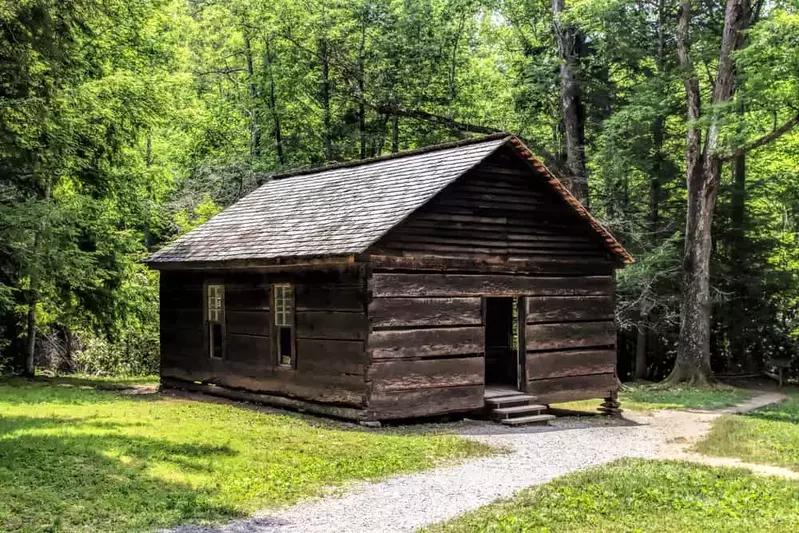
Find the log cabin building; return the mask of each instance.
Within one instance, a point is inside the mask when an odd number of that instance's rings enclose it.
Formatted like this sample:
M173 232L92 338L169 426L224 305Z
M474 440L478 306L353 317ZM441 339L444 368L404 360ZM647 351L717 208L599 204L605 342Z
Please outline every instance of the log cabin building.
M617 390L614 312L615 270L633 260L620 244L515 137L503 134L275 177L198 228L152 255L147 264L160 271L161 339L161 379L163 384L363 421L401 419L478 410L490 402L505 417L520 422L541 420L521 406L593 398L613 399Z

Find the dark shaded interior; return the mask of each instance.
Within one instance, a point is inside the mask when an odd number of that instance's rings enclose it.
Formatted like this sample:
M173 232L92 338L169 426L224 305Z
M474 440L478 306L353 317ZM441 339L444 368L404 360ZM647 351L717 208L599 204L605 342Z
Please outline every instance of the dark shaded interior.
M517 387L518 366L517 351L514 341L514 298L506 297L499 297L495 298L485 298L485 359L486 384Z

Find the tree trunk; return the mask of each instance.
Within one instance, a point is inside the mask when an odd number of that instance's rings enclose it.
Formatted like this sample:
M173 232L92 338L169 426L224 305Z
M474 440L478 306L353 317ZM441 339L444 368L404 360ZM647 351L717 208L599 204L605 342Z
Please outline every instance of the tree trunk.
M744 249L745 245L746 209L746 175L745 154L733 159L733 178L731 200L731 229L729 251L731 264L739 266L733 277L732 284L734 297L730 303L730 308L728 329L730 352L732 361L739 371L746 372L754 371L757 367L747 353L746 330L742 325L746 320L746 304L748 299L746 279L747 271Z
M634 376L636 380L641 380L646 379L648 374L647 369L647 332L642 323L637 329L636 342L636 355ZM640 317L643 323L644 317Z
M362 19L361 34L358 61L358 94L359 98L358 111L359 128L360 150L360 158L364 160L367 156L367 140L365 110L365 106L364 102L365 96L365 73L364 58L366 42L366 13L365 10Z
M710 286L710 261L712 245L712 224L721 172L721 161L716 153L721 120L714 114L711 118L705 138L704 148L700 154L701 138L697 123L700 116L700 102L698 78L690 58L690 44L691 0L682 0L677 31L677 47L686 92L688 128L686 147L686 161L688 200L683 267L683 296L680 321L680 335L675 366L667 381L671 383L684 382L701 385L712 381L710 362L710 327L711 309ZM728 0L725 12L725 20L718 66L712 97L712 104L727 102L732 95L734 78L734 63L732 53L741 46L743 25L748 9L747 0Z
M333 157L331 133L331 113L330 90L330 79L328 49L328 43L325 37L321 37L318 42L318 53L321 66L321 103L323 115L323 144L325 160L332 161Z
M395 114L392 118L392 135L391 152L395 153L399 152L399 117Z
M560 62L560 91L565 141L566 163L571 175L567 179L567 185L574 196L584 204L588 205L588 183L585 153L585 132L584 111L581 99L581 88L577 75L580 64L580 56L583 38L579 30L569 25L564 26L560 21L561 15L565 10L565 0L552 0L554 20L553 24Z
M245 31L244 38L244 49L250 96L250 107L249 111L250 119L250 130L251 134L250 145L251 158L256 159L260 158L260 130L256 105L258 94L257 87L255 81L251 42L249 35Z
M274 61L271 48L271 38L267 37L265 40L264 64L269 78L269 93L268 104L273 121L273 136L278 163L281 168L285 165L280 116L277 106L276 85L274 77L273 66Z
M36 309L38 302L38 276L34 274L31 278L26 321L27 335L25 349L25 362L23 371L23 375L30 377L35 376L35 359L37 311Z

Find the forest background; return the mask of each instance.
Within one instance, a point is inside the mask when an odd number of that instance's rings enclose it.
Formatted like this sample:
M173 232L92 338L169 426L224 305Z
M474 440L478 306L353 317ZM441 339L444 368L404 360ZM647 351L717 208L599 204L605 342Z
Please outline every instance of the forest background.
M516 134L586 202L638 260L618 274L619 376L663 379L675 366L676 354L703 351L716 375L757 373L776 361L799 360L799 128L799 2L788 0L337 0L0 0L0 372L26 372L34 366L55 371L136 374L158 371L158 276L141 263L151 251L208 219L281 170L371 157L500 130ZM700 221L712 221L708 286L685 298L697 280ZM708 320L707 339L686 334L697 312Z

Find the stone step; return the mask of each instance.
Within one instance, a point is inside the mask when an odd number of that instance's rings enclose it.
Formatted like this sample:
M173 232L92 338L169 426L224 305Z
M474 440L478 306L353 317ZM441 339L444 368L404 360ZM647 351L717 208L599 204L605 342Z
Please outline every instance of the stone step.
M521 405L509 407L496 408L490 413L497 418L507 418L514 417L514 415L522 415L526 414L531 415L538 414L542 411L547 409L547 406L538 404L531 405Z
M551 420L557 418L553 415L543 414L533 415L524 417L506 418L501 420L502 424L514 426L520 425L531 424L545 424Z
M529 404L535 401L537 397L523 394L516 394L507 396L488 398L484 399L486 403L493 407L501 407L521 404L525 403Z

